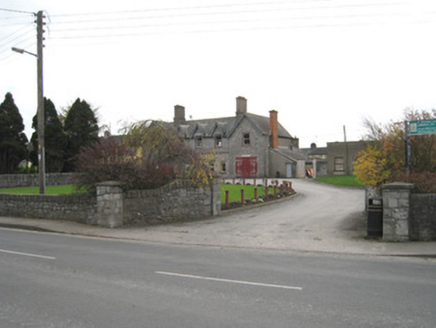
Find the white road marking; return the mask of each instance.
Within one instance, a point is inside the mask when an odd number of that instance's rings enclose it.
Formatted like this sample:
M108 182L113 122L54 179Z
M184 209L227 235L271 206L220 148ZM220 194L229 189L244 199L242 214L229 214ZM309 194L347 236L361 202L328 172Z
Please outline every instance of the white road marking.
M35 254L25 253L12 251L0 249L0 252L5 253L19 255L27 256L32 257L47 259L53 260L57 259L54 257L46 256Z
M300 287L292 286L281 285L271 284L261 283L246 281L237 280L225 279L210 277L192 275L168 272L156 271L155 273L157 274L173 276L188 278L205 280L223 282L231 283L248 285L264 287L276 288L285 289L298 290L300 291L304 288Z

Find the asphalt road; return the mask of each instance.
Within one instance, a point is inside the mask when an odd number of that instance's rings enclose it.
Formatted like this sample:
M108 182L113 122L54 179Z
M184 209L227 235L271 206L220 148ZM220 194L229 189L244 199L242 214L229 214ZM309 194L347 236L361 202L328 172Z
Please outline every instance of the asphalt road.
M2 229L0 233L0 327L115 327L263 327L434 327L436 322L436 260L426 259L294 253L282 251L152 244L140 242L130 242Z

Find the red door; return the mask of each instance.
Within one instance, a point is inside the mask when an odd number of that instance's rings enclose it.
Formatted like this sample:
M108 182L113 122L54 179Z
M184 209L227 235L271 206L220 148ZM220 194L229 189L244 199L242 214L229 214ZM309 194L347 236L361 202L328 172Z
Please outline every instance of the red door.
M236 177L241 178L255 178L257 175L257 157L237 157L235 163L235 169Z

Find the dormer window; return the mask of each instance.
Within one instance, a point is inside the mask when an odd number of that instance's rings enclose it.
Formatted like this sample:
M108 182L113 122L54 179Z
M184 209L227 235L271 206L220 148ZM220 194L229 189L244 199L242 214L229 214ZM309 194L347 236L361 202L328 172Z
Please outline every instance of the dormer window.
M215 147L217 148L221 148L222 146L222 136L220 135L216 135L215 138Z
M197 136L195 140L196 146L196 148L202 148L203 146L203 137L201 136Z
M243 133L243 145L245 146L249 146L250 144L250 134L248 133Z

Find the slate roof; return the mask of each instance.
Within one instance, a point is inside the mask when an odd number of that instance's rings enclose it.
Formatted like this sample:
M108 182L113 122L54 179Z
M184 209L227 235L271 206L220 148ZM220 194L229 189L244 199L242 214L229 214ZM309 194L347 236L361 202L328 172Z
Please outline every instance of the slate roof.
M230 137L241 122L245 119L252 123L255 128L262 134L268 136L270 135L270 124L269 117L266 117L249 113L245 113L245 114L238 116L209 119L192 120L181 123L177 128L180 135L186 138L194 138L195 136L212 137L219 134L225 137ZM278 127L278 134L280 138L287 138L291 139L293 138L283 126L279 122Z
M306 158L305 154L298 149L293 149L293 150L286 148L279 148L281 147L272 149L271 150L288 159L296 161L301 160L305 160Z
M304 148L300 149L301 152L305 154L305 155L309 160L311 157L322 156L327 156L328 153L327 148L328 147L314 147L312 148Z

